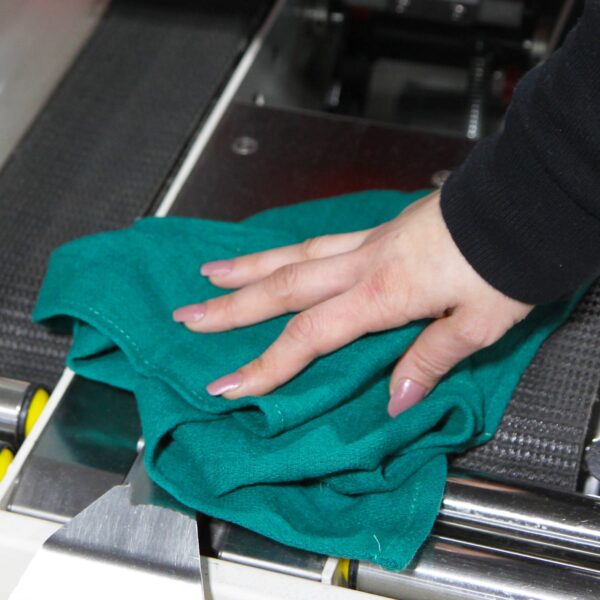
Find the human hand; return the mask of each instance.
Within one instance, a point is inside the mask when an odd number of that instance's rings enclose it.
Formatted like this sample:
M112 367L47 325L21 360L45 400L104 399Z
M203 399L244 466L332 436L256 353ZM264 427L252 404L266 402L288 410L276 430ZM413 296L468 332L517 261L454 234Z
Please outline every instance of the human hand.
M396 218L376 228L352 233L317 237L299 244L203 265L201 271L215 286L240 289L230 294L177 309L172 317L195 332L217 332L250 325L288 312L298 312L288 322L283 332L260 357L206 386L209 393L231 399L252 395L264 395L288 381L318 357L331 352L366 334L398 327L422 318L434 318L397 363L390 381L389 413L393 417L421 400L453 366L472 353L493 343L530 312L533 307L505 296L481 278L460 253L444 223L439 202L439 192L435 192L411 205Z

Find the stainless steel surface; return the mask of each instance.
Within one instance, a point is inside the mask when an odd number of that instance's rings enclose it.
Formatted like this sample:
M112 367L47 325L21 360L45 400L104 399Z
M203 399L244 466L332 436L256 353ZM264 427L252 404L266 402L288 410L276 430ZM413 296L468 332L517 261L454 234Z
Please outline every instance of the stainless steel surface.
M487 539L489 545L498 546L515 544L533 554L550 557L570 556L572 560L584 563L591 561L598 567L600 563L600 503L593 499L579 494L569 494L531 488L518 487L489 480L456 476L449 479L437 523L470 536L478 536L482 539Z
M125 484L114 487L60 529L47 540L25 577L29 578L27 585L35 584L36 572L43 572L49 562L55 567L53 581L40 581L39 592L51 598L63 590L68 597L78 584L72 582L71 571L84 560L87 569L97 570L99 577L93 581L95 598L99 593L120 598L129 585L139 581L140 570L151 575L147 585L156 585L156 578L165 579L178 598L204 599L198 531L195 513L190 513L166 493L156 488L148 479L140 454L129 474ZM107 566L115 571L114 578L99 575L107 573ZM146 592L136 586L138 592L146 597ZM185 584L182 589L176 583Z
M442 169L452 169L462 161L473 145L468 141L449 137L424 134L362 120L303 111L288 110L237 102L233 102L181 191L170 212L174 215L237 221L258 211L313 198L332 196L372 188L414 190L430 187L432 174ZM231 145L239 136L250 136L259 141L260 147L254 155L240 156L232 152ZM289 143L300 139L303 143Z
M457 541L433 536L428 541L408 568L401 572L386 571L375 565L361 562L358 567L357 580L357 589L391 598L406 600L492 600L500 599L523 600L588 600L597 599L600 588L600 580L596 575L565 567L503 553Z
M586 465L589 472L593 478L600 481L600 440L596 440L598 439L592 441L586 451L585 460Z
M583 496L516 487L489 480L467 476L450 477L435 531L413 565L401 573L389 572L369 564L361 564L362 582L358 589L375 593L389 594L395 598L517 598L551 599L592 598L591 592L600 584L600 504ZM322 557L287 548L248 531L226 523L220 523L211 531L213 546L217 548L219 557L251 566L317 579L323 567ZM554 588L549 595L545 595L548 580ZM570 586L578 595L569 595Z
M474 98L467 99L470 83L468 70L462 66L438 64L407 59L392 59L382 58L374 61L371 69L365 106L365 116L376 121L382 120L425 131L432 129L439 133L465 136L466 128L465 124ZM430 108L433 104L439 108L433 114Z
M600 497L600 411L597 410L592 413L592 417L589 426L589 442L586 451L586 464L589 474L585 479L582 486L582 492L595 497Z
M549 39L544 51L543 57L546 58L558 47L559 43L566 32L565 30L571 16L577 3L575 0L563 0L561 9L553 28Z
M27 390L30 384L26 382L0 377L0 440L6 442L16 450L18 446L20 416L22 411L23 405Z
M336 64L336 56L342 40L343 22L339 13L331 13L324 9L324 3L311 0L288 0L264 40L261 50L236 94L235 99L269 106L322 110Z
M327 560L326 556L304 551L286 546L242 528L219 520L211 526L211 537L214 545L217 549L219 558L244 565L317 581L321 581L324 567Z
M516 486L469 476L450 477L435 531L409 567L401 572L390 572L368 563L359 563L357 585L359 590L404 600L479 599L550 600L597 599L600 588L600 504L594 499L579 495Z
M77 509L82 510L108 490L123 481L123 475L75 463L68 463L33 454L29 459L21 481L15 488L15 492L8 505L8 510L12 512L56 522L65 523L77 513Z
M61 0L55 3L44 0L4 0L0 5L0 166L3 164L46 101L99 20L110 0Z
M15 512L65 523L113 486L122 482L136 457L136 448L140 435L140 425L134 398L131 394L106 385L79 378L75 378L21 469L18 479L8 499L8 509Z
M397 15L460 23L465 20L491 26L515 28L521 26L525 7L522 0L465 0L461 2L456 0L392 0L343 0L343 4L357 8L393 13Z
M482 0L478 17L482 24L505 27L516 28L522 25L525 9L525 3L519 0Z

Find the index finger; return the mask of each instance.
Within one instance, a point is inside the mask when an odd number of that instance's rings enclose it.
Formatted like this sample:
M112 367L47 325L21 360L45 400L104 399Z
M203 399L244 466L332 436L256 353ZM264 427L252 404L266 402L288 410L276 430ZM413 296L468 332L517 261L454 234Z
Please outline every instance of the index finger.
M327 235L311 238L301 243L246 255L227 260L214 261L203 264L201 268L201 273L209 277L212 283L223 288L238 288L258 281L270 275L278 269L289 264L327 257L351 251L359 247L372 230L370 229L344 234Z

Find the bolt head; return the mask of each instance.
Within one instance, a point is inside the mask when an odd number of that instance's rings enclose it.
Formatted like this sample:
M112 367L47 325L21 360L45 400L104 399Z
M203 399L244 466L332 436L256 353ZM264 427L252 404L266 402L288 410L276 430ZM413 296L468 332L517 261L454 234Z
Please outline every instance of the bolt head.
M259 146L258 142L255 138L248 136L240 136L234 140L231 146L232 151L236 154L242 156L247 156L253 154L257 151Z
M451 173L451 170L439 170L434 173L431 178L431 184L436 188L441 188Z

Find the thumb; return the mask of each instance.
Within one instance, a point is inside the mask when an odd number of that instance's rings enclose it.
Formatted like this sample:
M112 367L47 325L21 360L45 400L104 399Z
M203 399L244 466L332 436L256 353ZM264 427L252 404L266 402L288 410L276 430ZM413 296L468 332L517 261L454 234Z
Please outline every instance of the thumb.
M489 328L478 316L467 318L455 311L451 316L438 319L431 323L417 338L396 365L391 378L390 387L391 396L388 406L388 412L391 417L395 417L422 400L448 371L464 358L496 340L488 338Z

